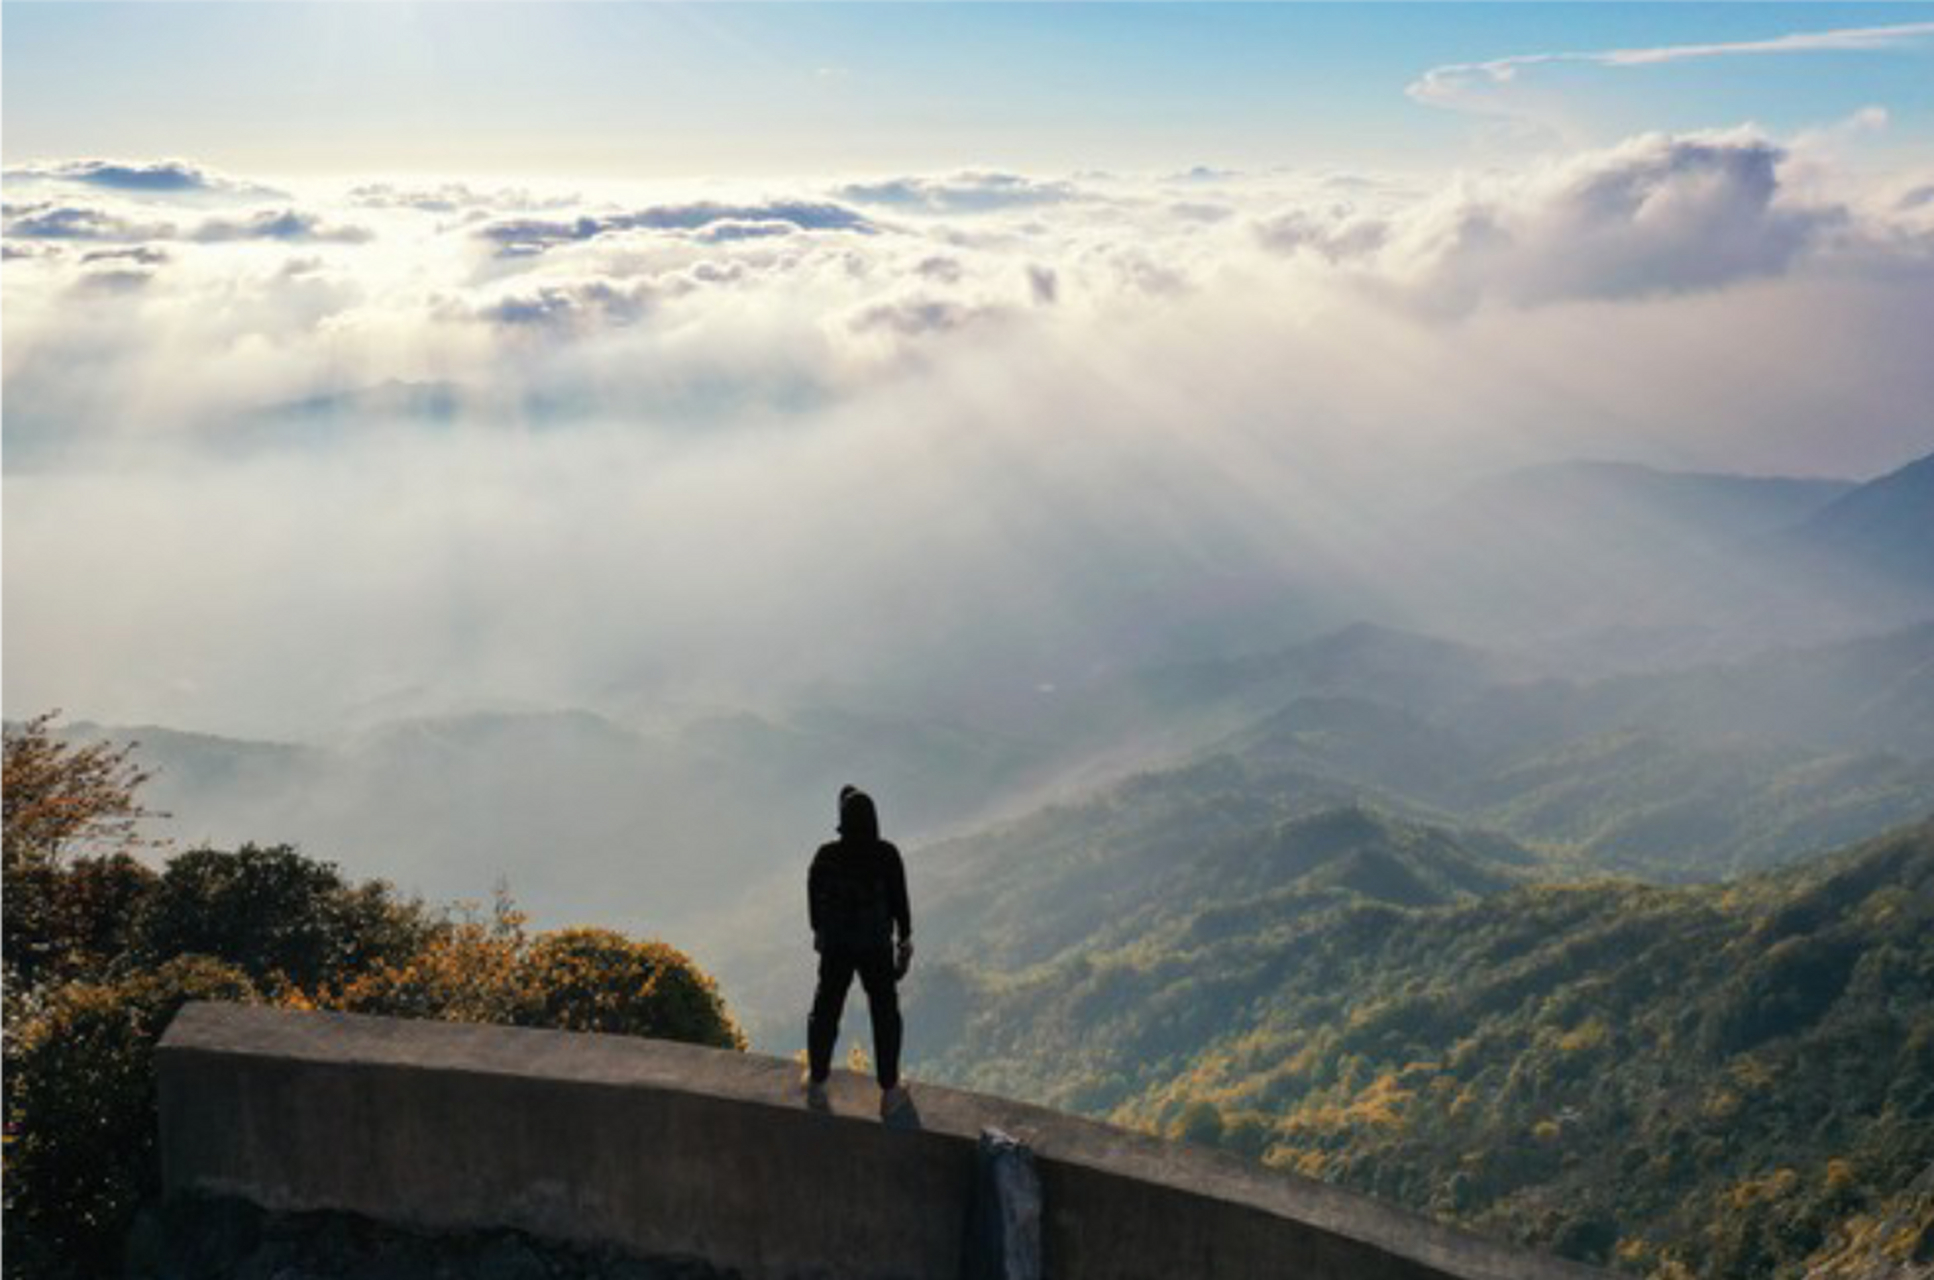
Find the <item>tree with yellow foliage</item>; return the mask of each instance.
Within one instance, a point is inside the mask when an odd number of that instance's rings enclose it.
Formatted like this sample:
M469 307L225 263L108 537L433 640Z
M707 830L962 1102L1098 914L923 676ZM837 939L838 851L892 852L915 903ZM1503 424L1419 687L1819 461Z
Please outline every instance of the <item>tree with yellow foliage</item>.
M133 855L154 843L140 836L139 822L159 815L139 804L134 795L150 775L131 761L136 744L62 742L50 731L56 712L48 712L5 730L0 796L5 818L0 825L0 848L4 855L4 947L7 987L33 987L53 976L78 976L90 972L117 948L131 907L154 877Z

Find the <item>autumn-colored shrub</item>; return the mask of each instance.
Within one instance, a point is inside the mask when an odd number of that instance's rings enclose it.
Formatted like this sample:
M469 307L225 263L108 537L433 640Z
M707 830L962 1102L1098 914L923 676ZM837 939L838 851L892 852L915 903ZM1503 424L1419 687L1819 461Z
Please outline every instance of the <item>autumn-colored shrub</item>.
M377 1015L479 1023L516 1023L518 972L528 942L521 917L501 895L490 921L468 918L445 921L432 930L422 947L405 958L371 966L349 974L339 987L320 993L320 1002L339 1010Z
M530 937L523 932L520 918L501 903L492 922L468 920L441 928L422 949L407 960L370 969L324 999L334 1007L357 1012L665 1038L725 1048L744 1049L745 1039L720 999L715 983L679 951L659 941L635 941L609 929L575 928Z
M605 929L576 928L540 935L527 951L520 969L520 1024L564 1029L648 1036L727 1048L745 1049L744 1037L726 1011L713 981L676 948L655 940L637 941Z
M159 1191L153 1048L180 1005L191 1000L254 1001L260 997L247 976L235 968L207 958L182 958L112 983L67 982L50 992L37 1008L11 1019L5 1043L5 1160L6 1274L43 1280L92 1279L117 1273L127 1229L140 1202Z

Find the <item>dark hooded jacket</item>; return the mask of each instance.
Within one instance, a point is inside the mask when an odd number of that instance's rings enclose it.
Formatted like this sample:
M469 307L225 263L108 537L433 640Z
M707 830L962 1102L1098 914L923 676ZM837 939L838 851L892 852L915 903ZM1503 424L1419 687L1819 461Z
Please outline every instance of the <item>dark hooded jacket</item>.
M849 787L841 793L839 839L820 846L811 864L808 887L810 924L819 947L861 952L890 947L896 930L901 940L911 936L911 923L903 860L895 845L879 837L877 811L869 795Z

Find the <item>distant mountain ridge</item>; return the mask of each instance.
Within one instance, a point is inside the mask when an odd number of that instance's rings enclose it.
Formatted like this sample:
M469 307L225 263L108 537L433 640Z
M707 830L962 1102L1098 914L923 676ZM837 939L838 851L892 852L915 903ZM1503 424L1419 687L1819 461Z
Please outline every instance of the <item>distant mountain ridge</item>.
M1934 453L1846 493L1802 521L1790 533L1795 542L1840 563L1923 591L1934 602Z
M1439 706L1523 671L1525 664L1465 643L1371 622L1359 622L1265 654L1157 668L1138 675L1139 684L1164 702L1185 705L1226 698L1239 699L1251 707L1293 695L1369 694L1401 706Z
M1927 459L1868 482L1666 471L1628 463L1570 462L1521 469L1478 482L1442 503L1409 536L1412 569L1423 584L1409 593L1424 625L1502 642L1514 633L1532 644L1588 653L1580 639L1626 632L1720 637L1736 651L1759 640L1777 643L1815 642L1895 626L1934 613L1921 551L1934 539L1934 507L1927 502Z
M1767 533L1810 518L1863 487L1856 481L1820 478L1777 477L1667 470L1630 462L1574 461L1532 466L1473 484L1456 501L1461 505L1485 505L1514 514L1548 506L1574 518L1582 507L1595 506L1628 520L1669 528L1675 536L1692 535L1715 541L1731 541Z

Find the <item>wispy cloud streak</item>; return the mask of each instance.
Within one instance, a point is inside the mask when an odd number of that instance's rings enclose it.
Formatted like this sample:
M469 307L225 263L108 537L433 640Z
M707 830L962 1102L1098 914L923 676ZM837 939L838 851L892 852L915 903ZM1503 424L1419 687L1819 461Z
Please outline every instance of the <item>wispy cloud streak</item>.
M1546 52L1518 55L1474 63L1448 64L1429 69L1407 87L1406 94L1420 103L1453 109L1484 109L1470 96L1485 89L1511 84L1522 69L1557 64L1580 64L1610 67L1634 67L1719 58L1818 53L1872 52L1913 48L1934 42L1934 23L1915 23L1792 34L1765 40L1592 51Z

